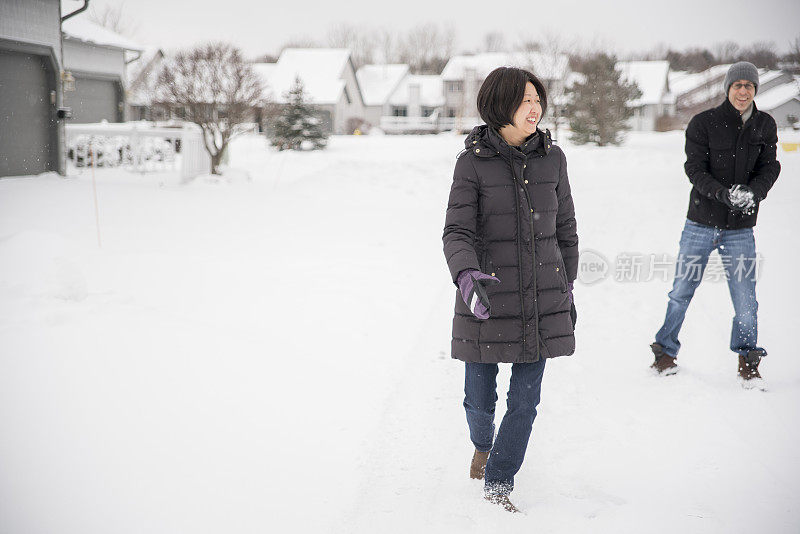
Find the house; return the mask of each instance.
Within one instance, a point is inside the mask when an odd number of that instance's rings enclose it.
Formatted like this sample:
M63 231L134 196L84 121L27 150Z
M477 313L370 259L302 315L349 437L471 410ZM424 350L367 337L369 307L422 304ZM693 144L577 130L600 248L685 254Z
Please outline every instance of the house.
M168 115L166 107L153 107L153 92L157 78L166 56L162 48L152 47L144 47L141 56L132 66L128 74L126 90L127 120L137 121L142 120L154 121L167 119Z
M670 92L669 79L669 73L670 69L668 61L621 61L616 63L615 67L621 74L621 79L636 84L642 93L640 97L628 102L628 106L633 109L633 116L629 121L630 128L637 131L656 131L658 119L663 116L675 116L675 96Z
M796 75L787 75L792 79L780 85L768 85L765 90L760 87L755 99L755 103L759 110L769 113L775 120L778 128L795 128L800 126L800 76Z
M415 75L409 74L403 78L396 90L392 93L387 102L389 113L381 117L380 128L387 133L417 133L434 132L453 129L455 124L453 119L442 118L441 113L445 103L442 78L438 75Z
M331 133L340 134L352 133L365 119L365 105L349 49L311 49L289 48L283 51L276 64L256 64L256 70L260 75L274 103L279 105L286 104L289 91L298 78L303 84L306 100L317 107L324 128Z
M126 67L129 62L134 61L139 57L142 47L130 40L90 20L83 14L65 20L62 26L63 40L64 67L74 79L74 90L65 90L64 97L65 105L71 108L71 123L119 122L125 120L125 103Z
M698 73L674 72L670 74L670 86L676 97L676 113L685 124L696 114L719 105L726 98L723 85L725 76L730 66L728 63L711 67L705 71ZM770 113L775 119L779 128L792 126L794 118L800 118L800 110L797 96L798 86L797 76L786 71L759 69L759 87L755 99L756 105L760 110Z
M372 125L379 125L381 130L387 133L416 133L435 132L453 128L453 120L442 119L441 115L444 105L444 96L442 80L439 75L418 75L410 74L408 65L365 65L358 70L357 74L367 105L367 121Z
M62 103L61 77L63 61L61 49L61 12L59 0L3 0L0 5L0 177L35 174L50 171L64 173L65 163L63 143L64 135L63 123L59 120Z
M379 126L382 116L391 116L395 111L390 109L388 102L389 98L398 88L401 82L409 73L409 66L404 64L386 64L384 65L365 65L358 69L356 75L363 97L365 106L364 119L371 126Z
M479 89L487 75L496 68L502 66L516 66L530 70L540 79L547 89L550 101L556 107L564 104L564 84L569 74L568 57L564 54L549 54L533 51L507 53L503 52L453 56L448 62L441 73L445 102L443 112L444 117L453 119L458 130L466 130L483 122L479 117L476 102ZM557 113L548 113L543 121L546 125Z
M730 64L716 65L700 73L691 73L678 71L670 73L669 83L670 88L676 99L675 109L677 117L685 124L696 114L719 105L725 97L722 86Z

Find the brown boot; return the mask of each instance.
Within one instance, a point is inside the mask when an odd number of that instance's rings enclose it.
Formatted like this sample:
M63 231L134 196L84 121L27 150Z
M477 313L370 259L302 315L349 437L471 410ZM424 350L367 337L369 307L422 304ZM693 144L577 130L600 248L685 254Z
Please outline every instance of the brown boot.
M650 346L656 360L651 364L651 368L655 369L659 374L666 375L671 375L677 373L678 367L675 362L676 358L668 355L663 351L663 347L659 343L654 343Z
M510 500L508 494L498 494L486 493L484 498L492 504L496 504L500 506L508 512L513 513L518 513L520 512Z
M762 348L749 351L746 355L739 355L739 362L738 373L741 378L746 381L762 378L759 372L758 367L761 358L767 354Z
M475 450L470 467L470 478L475 479L483 479L485 474L485 467L490 453L489 451L483 452Z

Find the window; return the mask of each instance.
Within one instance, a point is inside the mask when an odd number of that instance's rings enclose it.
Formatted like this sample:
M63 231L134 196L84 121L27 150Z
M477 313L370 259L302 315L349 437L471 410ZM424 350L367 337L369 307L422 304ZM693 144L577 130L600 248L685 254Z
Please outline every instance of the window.
M446 117L451 118L457 117L456 116L456 109L451 107L447 107L449 108L446 108Z
M407 107L405 106L394 106L392 109L392 115L396 117L406 117L407 115Z
M446 81L446 92L463 92L463 81L459 80L454 81Z
M434 112L436 108L432 107L422 106L421 109L421 116L424 117L430 117Z

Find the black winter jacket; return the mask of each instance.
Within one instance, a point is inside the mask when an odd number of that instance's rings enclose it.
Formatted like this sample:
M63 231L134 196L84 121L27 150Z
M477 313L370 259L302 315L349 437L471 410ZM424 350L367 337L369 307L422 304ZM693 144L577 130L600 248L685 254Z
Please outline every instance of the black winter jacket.
M576 348L566 284L577 277L578 261L578 238L565 157L560 148L552 144L550 136L540 131L519 148L509 146L496 130L483 125L475 128L465 141L466 148L457 161L447 211L443 237L445 257L454 283L463 269L476 269L499 278L500 284L487 287L491 308L491 317L485 321L474 317L457 291L452 336L452 357L466 362L534 362L542 358L572 354Z
M755 226L758 208L750 216L730 209L716 198L719 190L729 188L735 184L746 184L752 189L758 202L764 199L779 175L780 165L776 159L777 131L775 120L768 114L757 110L753 103L753 113L746 123L742 124L741 115L726 98L720 106L695 115L691 120L686 130L686 156L685 171L693 186L690 196L687 218L698 223L725 229L741 229Z

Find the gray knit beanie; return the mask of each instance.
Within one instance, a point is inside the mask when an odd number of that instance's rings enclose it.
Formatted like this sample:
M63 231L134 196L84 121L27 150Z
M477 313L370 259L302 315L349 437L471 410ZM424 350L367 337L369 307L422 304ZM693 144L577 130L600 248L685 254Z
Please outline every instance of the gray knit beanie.
M725 95L727 96L730 88L733 83L739 80L747 80L752 82L755 86L756 94L758 90L759 80L758 70L752 63L743 61L734 64L729 68L724 81L724 85Z

